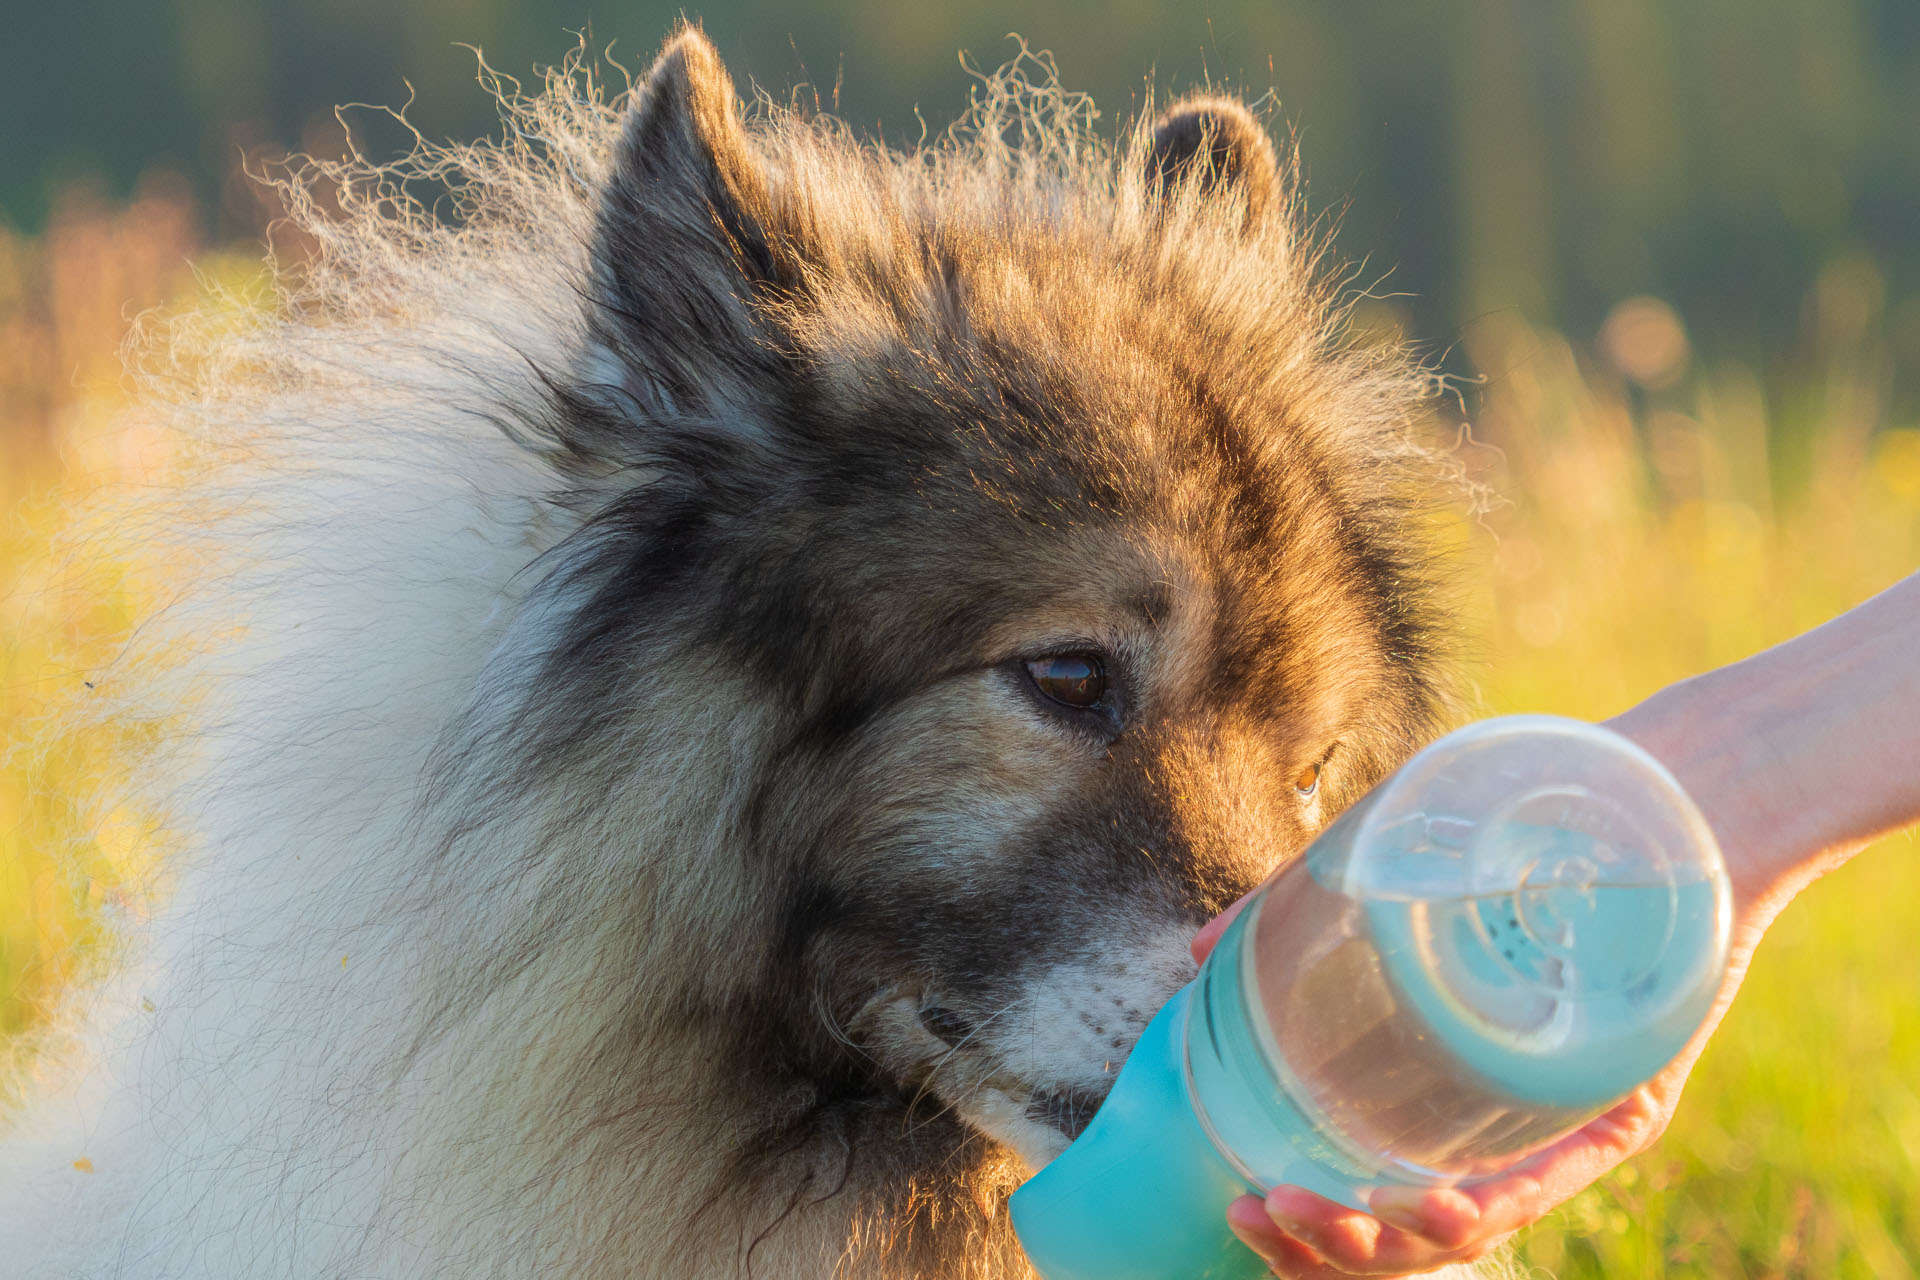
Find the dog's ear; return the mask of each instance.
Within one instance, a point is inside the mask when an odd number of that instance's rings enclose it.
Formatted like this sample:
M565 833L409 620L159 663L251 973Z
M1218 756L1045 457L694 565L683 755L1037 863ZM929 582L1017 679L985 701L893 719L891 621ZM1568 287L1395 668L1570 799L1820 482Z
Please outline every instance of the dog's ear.
M648 410L688 406L686 397L706 391L726 394L715 380L770 372L778 367L752 302L760 290L780 288L783 275L771 239L767 176L743 126L731 79L704 33L689 25L670 38L625 112L594 235L595 327L603 347L627 366L622 387Z
M1251 228L1272 214L1283 201L1282 185L1274 149L1265 131L1245 105L1234 99L1213 94L1189 98L1168 110L1156 123L1147 156L1145 177L1153 194L1163 199L1184 183L1194 183L1210 198L1235 200L1244 211L1245 225Z

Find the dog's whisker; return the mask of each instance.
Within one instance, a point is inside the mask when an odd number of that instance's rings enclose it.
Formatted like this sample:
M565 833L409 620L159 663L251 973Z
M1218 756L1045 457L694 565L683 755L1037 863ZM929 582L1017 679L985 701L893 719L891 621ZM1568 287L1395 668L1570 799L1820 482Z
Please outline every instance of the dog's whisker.
M496 74L506 140L312 164L278 184L294 227L326 252L163 337L138 431L192 442L126 500L88 504L112 578L154 560L155 604L126 651L25 756L129 715L129 770L101 769L86 811L158 822L184 856L128 942L155 949L47 1031L95 1068L0 1145L0 1205L67 1198L53 1215L0 1213L9 1274L607 1274L678 1277L1019 1273L1005 1217L966 1202L1020 1159L1043 1162L1088 1123L1149 1012L1188 981L1192 905L1244 890L1387 772L1435 716L1423 517L1413 432L1428 375L1373 336L1353 347L1270 141L1245 105L1211 92L1112 135L1034 54L993 75L958 128L903 154L797 109L740 115L734 83L699 30L683 26L624 106L565 74L527 98Z
M903 1132L911 1133L956 1108L958 1100L947 1096L938 1089L938 1081L942 1072L964 1047L1000 1018L1018 1006L1018 1001L1006 1004L978 1022L968 1034L951 1046L930 1065L910 1100L906 1113L903 1117ZM931 1117L916 1123L913 1118L916 1106L931 1091L944 1103ZM995 1071L992 1064L981 1064L986 1071L980 1083L992 1078ZM978 1083L969 1089L979 1088Z

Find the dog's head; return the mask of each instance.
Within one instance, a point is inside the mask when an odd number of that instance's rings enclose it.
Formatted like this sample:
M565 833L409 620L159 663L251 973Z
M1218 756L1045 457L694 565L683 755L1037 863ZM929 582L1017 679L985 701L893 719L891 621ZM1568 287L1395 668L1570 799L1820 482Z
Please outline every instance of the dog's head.
M555 430L592 501L569 578L569 619L550 657L555 752L580 752L622 707L671 708L679 789L715 798L675 819L712 860L686 870L674 892L725 937L704 998L762 1028L766 1062L949 1110L1038 1165L1083 1127L1148 1018L1190 975L1193 930L1267 875L1422 738L1433 712L1430 603L1412 512L1406 427L1426 379L1397 356L1342 345L1335 283L1296 224L1290 184L1260 126L1232 100L1193 99L1108 153L1009 147L991 129L908 160L860 149L825 124L783 117L750 134L711 46L691 31L671 43L628 109L599 210L587 340Z

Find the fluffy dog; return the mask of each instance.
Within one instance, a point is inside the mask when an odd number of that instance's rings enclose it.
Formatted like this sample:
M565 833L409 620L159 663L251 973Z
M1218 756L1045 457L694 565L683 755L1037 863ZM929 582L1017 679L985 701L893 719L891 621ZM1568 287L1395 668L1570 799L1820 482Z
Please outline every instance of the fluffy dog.
M1192 974L1187 939L1425 739L1436 719L1435 609L1417 511L1434 493L1434 467L1409 436L1431 379L1402 354L1344 340L1340 289L1264 131L1237 101L1200 96L1103 144L1058 91L990 80L968 128L908 155L858 144L831 121L764 107L749 125L708 41L685 29L617 108L571 74L507 105L508 141L420 153L406 170L351 163L295 179L287 194L316 254L264 307L215 309L160 336L149 386L193 457L180 486L141 496L117 524L172 557L167 603L98 688L108 714L152 722L130 803L178 835L167 893L118 978L83 995L37 1070L51 1085L0 1148L0 1252L9 1275L106 1277L1008 1277L1028 1274L1002 1212L1006 1193L1082 1128L1151 1013ZM436 216L406 193L407 178L444 183Z

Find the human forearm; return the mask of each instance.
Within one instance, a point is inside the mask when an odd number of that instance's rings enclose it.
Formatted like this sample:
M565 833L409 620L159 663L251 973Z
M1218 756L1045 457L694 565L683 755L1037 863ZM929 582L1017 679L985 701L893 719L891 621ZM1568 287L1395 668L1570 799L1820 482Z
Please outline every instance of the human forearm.
M1726 852L1737 895L1744 902L1779 902L1879 834L1920 820L1920 575L1915 575L1815 630L1737 663L1668 687L1609 723L1664 761L1698 802Z
M1652 1080L1592 1122L1501 1176L1455 1188L1382 1190L1372 1199L1373 1217L1291 1187L1236 1202L1229 1216L1235 1230L1285 1275L1396 1275L1476 1256L1510 1232L1536 1219L1657 1138L1670 1118L1695 1059L1737 991L1756 946L1771 920L1800 887L1843 860L1874 835L1920 820L1920 574L1826 625L1747 660L1668 687L1608 723L1665 762L1700 806L1723 848L1734 887L1736 911L1723 990L1692 1044ZM1197 958L1219 933L1225 918L1196 938Z

